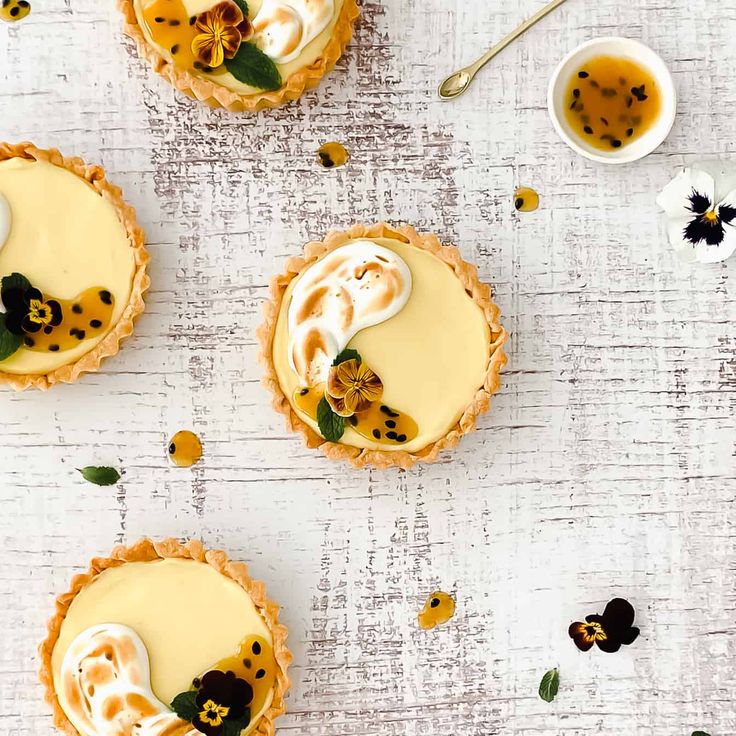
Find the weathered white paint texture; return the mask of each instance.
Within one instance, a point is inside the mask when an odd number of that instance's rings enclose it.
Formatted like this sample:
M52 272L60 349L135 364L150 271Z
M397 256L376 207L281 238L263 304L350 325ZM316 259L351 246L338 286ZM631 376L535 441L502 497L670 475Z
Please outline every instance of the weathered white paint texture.
M110 0L35 0L30 18L15 26L0 25L0 138L58 147L104 165L138 210L153 256L148 308L133 338L103 372L46 394L0 391L0 520L0 733L16 736L48 736L54 731L36 679L36 649L55 596L92 555L141 536L196 535L248 562L283 605L295 655L294 685L280 733L302 736L559 736L687 736L698 727L715 736L736 734L736 357L734 260L711 267L682 266L666 244L653 196L683 163L734 152L736 1L571 0L493 62L469 94L452 105L435 100L436 83L454 67L466 63L539 7L541 0L499 3L482 0L366 0L356 42L325 85L286 109L245 118L208 110L178 96L136 57ZM333 227L382 218L410 222L457 244L494 286L511 336L503 390L479 430L440 464L407 472L362 472L330 464L286 433L261 386L254 335L269 277L303 242ZM674 130L661 150L636 165L607 169L577 157L554 137L545 109L546 81L566 50L594 35L640 37L669 61L682 100ZM602 608L616 594L634 602L643 636L618 655L579 654L565 635L569 621ZM443 629L422 633L414 621L427 593L438 586L457 595L458 616ZM166 439L181 428L193 428L204 438L205 460L191 471L172 468L165 457ZM315 165L315 149L330 138L345 142L353 153L349 167L327 173ZM74 469L89 464L112 464L126 471L113 490L84 485ZM513 211L511 193L518 183L540 190L541 210L522 217ZM548 706L535 693L544 670L561 666L561 695Z

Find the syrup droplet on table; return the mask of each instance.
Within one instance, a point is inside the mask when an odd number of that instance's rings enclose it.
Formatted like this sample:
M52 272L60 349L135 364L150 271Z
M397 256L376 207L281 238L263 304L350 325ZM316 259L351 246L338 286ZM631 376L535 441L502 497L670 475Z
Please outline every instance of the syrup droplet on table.
M522 212L531 212L537 209L539 205L539 194L534 190L527 187L520 187L515 190L514 195L514 205L516 210Z
M455 602L451 595L440 591L436 591L429 596L424 606L418 615L418 622L421 629L429 630L450 620L454 615L456 606Z
M15 22L27 17L31 10L31 6L28 0L2 0L0 6L0 19L7 22Z
M202 457L202 447L200 439L192 431L178 431L171 439L168 445L168 453L170 458L174 464L180 467L190 467L197 463Z
M328 142L321 146L317 155L319 164L325 168L335 168L343 166L349 161L350 155L346 148L341 144L337 142Z

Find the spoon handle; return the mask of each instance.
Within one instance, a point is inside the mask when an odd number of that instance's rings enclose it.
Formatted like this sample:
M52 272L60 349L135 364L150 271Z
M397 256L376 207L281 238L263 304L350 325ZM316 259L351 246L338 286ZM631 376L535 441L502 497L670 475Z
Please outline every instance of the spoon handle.
M551 0L548 4L543 7L500 41L475 62L467 67L467 71L473 76L494 57L538 22L565 2L567 0Z

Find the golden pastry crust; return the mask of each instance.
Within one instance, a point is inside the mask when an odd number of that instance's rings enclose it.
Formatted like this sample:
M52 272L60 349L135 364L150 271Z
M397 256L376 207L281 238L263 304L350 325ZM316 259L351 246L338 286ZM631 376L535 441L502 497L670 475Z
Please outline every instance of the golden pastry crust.
M306 90L316 87L324 76L332 70L345 51L353 35L354 25L361 12L356 0L345 0L331 37L317 60L293 73L277 91L263 91L248 95L238 93L208 79L199 77L179 68L165 57L146 39L135 12L134 0L117 0L117 7L124 15L124 32L135 41L139 56L149 62L154 71L166 79L174 88L212 108L224 108L231 112L257 112L263 109L279 107L300 97Z
M502 347L508 335L498 321L501 309L493 303L490 287L479 280L476 267L462 260L459 249L453 246L444 246L434 234L420 233L410 226L393 227L383 222L369 226L355 225L350 230L330 232L324 240L311 242L305 246L303 257L293 257L287 261L284 273L273 278L270 285L271 299L264 304L265 320L257 332L261 347L261 358L267 370L261 383L272 393L274 409L285 416L288 429L302 434L308 447L319 448L331 460L346 460L356 467L373 466L379 468L399 467L408 469L418 462L431 463L436 462L442 450L455 447L462 436L474 431L477 417L488 410L490 398L500 387L500 369L508 362ZM375 450L358 448L325 440L298 416L280 386L272 355L274 335L283 297L291 281L324 255L353 239L382 237L396 239L431 253L451 267L469 295L483 311L491 332L490 358L484 382L457 422L444 436L417 452Z
M135 269L128 303L116 325L97 345L74 362L60 367L45 374L13 374L0 371L0 382L20 391L30 387L46 390L57 383L73 383L84 373L97 371L103 359L117 354L121 341L132 334L134 321L145 309L143 294L149 287L150 279L145 271L150 258L145 246L144 232L137 222L135 210L123 198L121 189L107 181L104 169L98 165L88 165L79 157L64 157L57 149L40 149L29 142L14 144L0 142L0 161L17 158L47 162L67 170L85 180L112 205L125 229L130 246L134 250Z
M69 736L80 736L60 706L53 683L52 656L62 625L70 606L76 595L98 575L106 569L117 567L130 562L141 562L172 558L190 559L209 564L221 574L235 581L247 592L272 633L277 670L272 704L260 718L257 728L251 733L255 736L273 736L275 732L274 720L285 711L284 696L291 685L287 670L293 658L286 645L288 629L278 622L279 606L267 597L265 584L250 578L246 564L230 561L226 553L220 550L206 550L202 542L193 539L183 543L171 538L156 542L144 538L131 546L117 545L108 558L93 558L88 571L73 578L68 592L57 597L55 604L55 613L48 623L48 635L39 647L41 665L39 675L41 682L45 689L45 700L52 707L54 725Z

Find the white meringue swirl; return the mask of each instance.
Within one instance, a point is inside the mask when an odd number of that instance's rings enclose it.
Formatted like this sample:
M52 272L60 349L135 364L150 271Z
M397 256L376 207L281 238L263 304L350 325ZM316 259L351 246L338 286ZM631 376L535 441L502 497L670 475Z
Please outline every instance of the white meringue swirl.
M333 0L265 0L253 21L256 41L261 49L278 64L285 64L299 57L304 48L328 26L333 17L335 9Z
M313 386L325 380L333 360L359 331L381 323L396 315L406 304L412 291L412 276L406 262L391 250L367 239L360 239L338 248L313 265L303 274L294 287L288 312L289 358L291 366L305 386Z
M156 698L151 688L149 658L145 645L133 629L119 624L102 624L86 629L75 638L64 656L60 672L60 687L64 693L65 712L76 729L85 736L162 736L169 733L178 736L195 736L200 733L189 723L181 719Z

